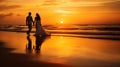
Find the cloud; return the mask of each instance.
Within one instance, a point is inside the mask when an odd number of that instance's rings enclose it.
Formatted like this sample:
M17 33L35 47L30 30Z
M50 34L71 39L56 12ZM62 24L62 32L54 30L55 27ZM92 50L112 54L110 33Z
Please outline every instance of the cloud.
M69 0L72 2L80 2L82 0Z
M103 6L111 9L120 9L120 1L111 1L113 2L104 3Z
M3 2L7 0L5 0L0 0L0 2Z
M110 1L110 0L108 2L101 2L97 4L95 3L95 6L94 3L93 4L92 3L89 5L89 4L88 5L84 2L85 3L85 6L80 6L80 4L78 3L78 7L75 7L75 6L73 8L82 9L82 8L87 10L113 10L113 11L120 11L120 0L117 0L117 1ZM75 1L79 1L79 0L75 0ZM73 0L74 1L74 0ZM76 5L77 5L77 4Z
M13 9L14 9L22 6L19 5L9 5L11 6L4 5L0 5L0 11L4 10Z
M46 2L41 5L47 6L52 5L60 5L58 3L54 2Z
M42 5L46 6L53 5L57 5L61 4L61 1L59 0L45 0Z
M14 13L10 13L6 14L0 14L0 19L2 19L6 17L14 15L12 14Z
M43 2L56 2L58 0L46 0Z
M102 2L100 1L104 2L109 1L114 1L112 0L71 0L69 1L76 2L86 1L89 2ZM118 0L113 0L116 1Z

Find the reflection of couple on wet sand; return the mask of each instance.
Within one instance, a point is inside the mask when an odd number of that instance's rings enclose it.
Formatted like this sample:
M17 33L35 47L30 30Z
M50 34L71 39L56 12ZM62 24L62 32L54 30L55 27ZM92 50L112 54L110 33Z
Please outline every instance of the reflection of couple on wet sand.
M35 36L47 36L51 34L46 33L44 29L42 28L41 19L40 15L37 13L36 14L35 20L33 21L31 14L31 12L29 12L27 17L26 18L26 24L28 27L27 35L28 34L29 35L32 29L32 24L34 27L34 24L36 24L35 27L36 29Z
M32 50L35 49L35 52L39 54L40 52L41 46L43 42L44 42L47 37L41 36L43 37L39 36L35 36L35 40L36 38L35 42L35 46L32 45L32 40L28 34L27 38L28 44L26 46L27 53L32 53Z
M49 36L50 34L46 33L46 31L42 28L41 19L40 15L38 13L36 13L36 17L35 17L35 20L33 21L33 18L32 19L31 12L28 13L28 16L26 17L26 24L28 26L28 31L27 31L28 36L27 36L28 44L27 44L27 47L26 47L28 51L31 52L32 49L35 49L38 54L40 50L40 48L43 42L46 39L47 36ZM32 40L30 39L30 33L32 29L32 26L34 26L35 24L36 32L35 31L36 45L35 46L32 46ZM33 48L32 48L33 47Z

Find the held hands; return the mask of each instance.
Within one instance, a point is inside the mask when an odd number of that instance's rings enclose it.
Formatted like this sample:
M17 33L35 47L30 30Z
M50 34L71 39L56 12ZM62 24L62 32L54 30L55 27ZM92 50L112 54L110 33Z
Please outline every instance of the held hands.
M35 22L33 20L33 26L35 26Z

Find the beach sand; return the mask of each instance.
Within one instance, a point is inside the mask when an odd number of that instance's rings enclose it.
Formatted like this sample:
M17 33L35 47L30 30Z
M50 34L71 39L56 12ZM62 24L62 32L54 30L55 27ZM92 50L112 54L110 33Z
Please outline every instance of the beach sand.
M26 33L14 32L6 32L0 31L0 67L9 67L7 66L16 67L120 67L120 46L120 41L118 40L105 39L87 38L75 37L59 36L52 36L45 38L38 38L32 35L34 34L32 32L30 36L25 35L27 34Z
M21 41L21 36L22 38L21 34L17 33L12 33L14 32L10 33L12 32L0 32L0 38L1 36L0 41L0 67L71 67L71 66L64 64L56 63L52 63L48 62L31 60L32 57L30 55L23 53L24 51L19 52L18 50L18 53L14 53L11 51L17 50L17 47L16 46L12 47L14 46L12 44L11 46L9 45L14 43L15 44L14 42L16 42L16 43L16 45L22 45L20 44L24 41ZM19 38L17 40L14 40L16 39L13 37ZM23 44L24 46L23 50L24 48L25 50L25 45L27 44ZM18 40L19 42L20 43L17 42L16 41ZM25 34L22 35L27 36ZM17 34L19 35L14 35ZM12 35L14 36L11 36Z

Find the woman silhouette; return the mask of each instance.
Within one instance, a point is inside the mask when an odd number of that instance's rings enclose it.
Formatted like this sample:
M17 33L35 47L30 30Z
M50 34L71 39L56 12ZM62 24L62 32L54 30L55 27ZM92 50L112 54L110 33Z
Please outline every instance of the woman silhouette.
M47 34L43 28L42 27L41 22L41 18L39 14L37 12L36 15L35 19L36 27L36 31L35 36L46 36Z

